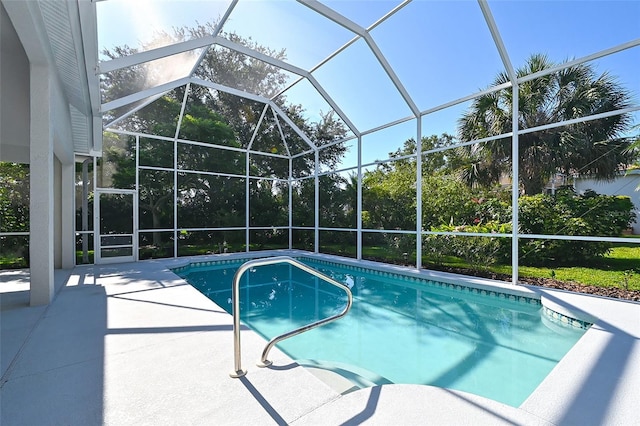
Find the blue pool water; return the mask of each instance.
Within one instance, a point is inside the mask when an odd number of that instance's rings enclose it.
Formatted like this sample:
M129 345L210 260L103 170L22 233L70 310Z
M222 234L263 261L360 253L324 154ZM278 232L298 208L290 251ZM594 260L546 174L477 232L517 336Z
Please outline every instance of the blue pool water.
M294 359L304 364L320 366L343 372L357 384L407 383L432 385L470 392L517 407L523 402L584 333L589 324L567 325L546 316L538 300L490 292L474 291L466 287L450 285L304 258L303 262L340 281L352 285L354 301L351 311L342 319L281 342L278 347ZM258 267L246 273L241 283L240 300L242 321L267 339L339 312L345 307L346 295L343 291L287 264ZM243 261L212 266L180 268L174 271L226 310L231 313L231 283L235 272Z

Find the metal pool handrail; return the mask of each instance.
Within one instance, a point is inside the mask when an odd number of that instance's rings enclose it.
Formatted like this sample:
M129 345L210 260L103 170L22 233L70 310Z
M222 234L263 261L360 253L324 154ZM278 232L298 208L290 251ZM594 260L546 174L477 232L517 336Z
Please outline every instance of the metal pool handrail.
M287 263L319 278L326 282L342 289L347 293L347 304L343 311L337 314L282 334L273 338L268 342L263 351L260 362L257 366L264 367L272 364L267 359L268 354L274 345L281 341L317 327L336 320L346 315L352 306L353 298L351 290L345 285L294 259L288 256L279 256L268 258L251 260L241 265L234 275L232 287L233 330L234 346L234 372L230 373L231 378L243 377L246 373L246 370L242 370L241 361L240 320L240 309L239 292L240 280L243 274L248 270L254 267L262 266L281 263Z

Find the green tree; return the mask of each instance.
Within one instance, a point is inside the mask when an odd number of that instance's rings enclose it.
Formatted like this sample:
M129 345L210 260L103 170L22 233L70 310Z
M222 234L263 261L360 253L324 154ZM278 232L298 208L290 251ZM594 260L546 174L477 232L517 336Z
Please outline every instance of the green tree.
M629 151L630 139L621 136L629 129L632 119L631 114L621 114L603 118L519 135L519 170L520 182L526 194L534 194L542 192L549 178L556 173L578 173L591 175L599 179L612 179L624 164L631 162ZM630 105L630 93L625 89L608 73L598 75L591 65L582 64L521 83L519 87L519 126L520 130L626 108ZM466 141L504 134L512 131L512 89L505 89L481 96L474 101L470 109L459 121L459 138ZM509 172L511 168L511 144L510 137L463 148L467 155L465 165L467 181L485 184L494 184L500 176ZM521 77L549 69L557 65L541 54L534 54L527 61L524 67L517 69L516 74ZM493 84L497 86L511 81L505 73L499 73Z
M178 181L178 207L179 227L198 227L204 221L220 226L225 226L225 217L237 217L239 212L244 213L244 184L239 178L221 177L196 173L180 173ZM141 229L150 229L173 228L173 214L174 180L172 171L142 169L139 173L139 195L140 225ZM233 130L224 122L222 117L201 104L192 106L189 114L185 114L180 131L182 138L226 146L238 146ZM177 164L179 169L201 171L232 173L234 168L244 170L244 156L240 157L233 151L209 148L198 145L180 144L177 151ZM127 150L113 149L106 152L107 160L115 165L115 171L112 178L114 187L129 189L135 188L135 138L129 136ZM142 164L173 168L173 144L163 145L150 139L141 139L139 158ZM179 103L174 99L164 97L159 100L162 110L179 109ZM152 131L160 129L168 124L151 115L148 121ZM156 232L153 243L158 246L160 236ZM218 207L215 211L205 207L213 203Z
M6 162L0 162L0 232L29 232L29 165Z
M416 219L416 166L416 157L402 158L411 155L416 155L416 143L414 139L408 139L400 149L389 153L389 157L396 160L378 164L374 170L367 170L362 176L362 220L364 228L375 229L415 229Z
M29 165L7 162L0 162L0 232L29 232ZM24 267L29 265L29 238L24 236L0 236L0 267Z
M352 210L354 201L350 197L354 196L347 179L339 174L322 175L319 179L319 219L321 227L346 228L356 229L355 215Z
M409 139L397 151L389 153L390 158L397 160L380 164L375 170L366 172L363 177L363 223L366 228L403 229L415 229L416 219L416 157L402 158L416 153L416 143L414 139ZM474 217L473 199L481 197L464 185L457 174L453 170L453 164L460 163L453 150L431 152L422 156L422 215L423 227L427 229L444 224L454 223L458 225L473 223ZM422 138L422 152L453 145L455 141L451 135L444 134L440 136L434 135Z
M269 98L280 92L287 82L287 75L279 68L230 49L222 48L210 48L192 74L196 77ZM197 108L201 105L217 113L234 132L238 147L247 148L255 130L255 126L264 108L264 104L221 91L213 91L201 86L192 84L188 95L187 114L191 114L191 108ZM180 86L126 119L128 130L157 135L173 137L185 88ZM285 97L279 96L273 100L313 142L320 147L343 138L346 134L346 128L333 111L322 114L319 121L313 122L306 118L304 109L299 105L288 104ZM151 62L117 70L105 75L100 82L105 101L117 99L148 87L158 80L155 75L160 67ZM256 151L273 152L274 147L283 145L280 129L268 113L251 148ZM209 36L214 30L217 23L211 22L193 27L174 28L172 33L163 32L157 33L157 38L165 40L164 44ZM276 174L281 177L288 177L288 170L283 170L286 164L273 161L268 157L253 155L251 159L253 168L258 176ZM220 34L233 42L278 59L286 60L285 50L276 51L233 33ZM320 151L320 163L329 166L337 164L346 151L344 144L337 143ZM285 140L292 154L308 150L309 146L288 126L282 126ZM125 45L102 51L103 56L112 59L137 53L137 49ZM129 106L105 113L107 121L115 118L133 106ZM313 171L315 164L308 161L297 163ZM157 40L152 40L147 47L157 45ZM183 134L181 128L180 138L189 139Z
M315 183L314 179L304 179L302 180L294 181L292 185L293 223L294 226L313 227L315 222L315 213L316 209L315 204Z
M246 172L246 154L240 150L250 147L254 151L284 155L307 151L311 148L290 126L278 125L271 114L266 114L260 129L255 128L264 108L262 103L192 84L188 93L185 113L178 134L179 139L195 141L197 145L178 143L176 163L178 168L177 208L179 228L226 227L244 226L246 183L243 177ZM281 91L287 81L285 73L278 68L229 49L209 49L195 71L194 76L248 92L270 97ZM173 228L173 210L174 180L172 171L141 169L139 173L140 228ZM175 135L185 87L179 87L169 92L125 120L126 128L145 134L171 137ZM267 179L250 179L249 188L251 214L250 223L263 225L267 216L274 223L283 223L288 205L288 190L281 182ZM302 106L287 104L285 98L279 97L274 100L296 125L320 148L345 137L346 128L333 112L323 114L318 122L309 121ZM116 99L148 86L155 68L147 63L109 73L101 82L106 101ZM113 178L114 185L121 188L132 188L135 182L135 147L132 137L124 150L119 147L105 153L105 157L114 164ZM172 143L140 137L140 153L141 165L172 168L174 163ZM288 179L289 174L289 159L250 154L248 175L256 177ZM175 42L210 34L215 24L210 23L192 28L181 28L160 35ZM339 142L321 150L319 154L320 163L330 166L337 164L347 148ZM286 59L284 51L275 52L234 34L223 34L232 41L280 59ZM135 49L124 46L102 52L106 57L115 58L136 53ZM315 169L315 161L297 161L294 176L302 176ZM108 120L124 112L124 108L109 113ZM213 145L231 148L222 149Z

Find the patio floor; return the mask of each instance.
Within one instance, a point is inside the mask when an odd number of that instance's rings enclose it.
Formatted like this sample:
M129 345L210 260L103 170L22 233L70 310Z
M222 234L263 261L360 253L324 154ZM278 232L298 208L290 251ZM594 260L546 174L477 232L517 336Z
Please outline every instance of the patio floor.
M327 384L274 348L269 357L275 361L272 368L261 369L254 366L266 341L248 329L242 332L243 366L250 371L242 379L232 379L227 375L233 368L232 317L169 270L168 266L184 264L184 258L102 266L80 266L70 271L56 271L57 296L47 307L28 307L29 272L12 271L0 273L1 321L1 425L197 424L291 424L295 425L380 424L581 424L640 424L637 406L640 383L640 304L546 289L527 288L542 295L546 304L553 304L556 310L577 312L582 319L596 319L593 326L519 409L463 392L418 385L385 385L341 395L339 381Z

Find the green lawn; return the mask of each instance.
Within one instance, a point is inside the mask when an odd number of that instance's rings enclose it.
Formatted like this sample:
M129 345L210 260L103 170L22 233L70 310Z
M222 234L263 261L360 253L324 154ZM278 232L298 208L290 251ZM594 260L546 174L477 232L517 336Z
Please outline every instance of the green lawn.
M631 290L640 290L640 247L636 243L636 247L616 247L599 262L592 267L561 267L553 268L520 266L520 276L552 278L562 281L572 281L580 284L607 287L616 287L627 288Z
M544 278L553 278L557 280L595 286L627 288L631 290L640 290L640 244L627 244L613 248L608 255L590 267L576 266L542 267L520 266L519 273L521 277ZM365 247L363 251L364 258L384 260L395 263L402 263L402 257L398 254L391 252L385 247ZM441 266L456 268L473 269L469 264L459 258L447 256L440 260ZM500 274L511 275L511 265L493 265L485 268L489 271ZM431 267L429 259L425 257L422 263L426 269ZM433 269L439 269L435 265Z
M640 290L640 245L634 244L624 246L614 247L609 254L591 267L575 266L542 267L524 266L519 266L519 273L520 277L544 278L552 278L561 281L604 287L612 287L627 288L631 290ZM447 258L441 263L445 266L461 268L469 268L469 265L460 259L454 258ZM486 268L492 272L502 274L511 275L511 265L493 265Z
M15 269L26 268L28 267L28 263L25 258L21 257L16 257L12 256L10 257L0 257L0 270L7 269Z

